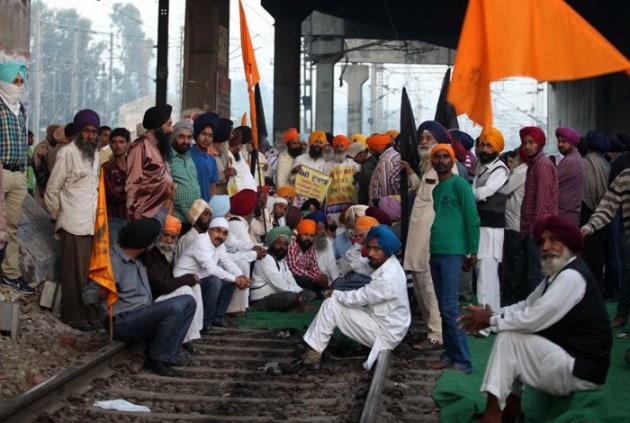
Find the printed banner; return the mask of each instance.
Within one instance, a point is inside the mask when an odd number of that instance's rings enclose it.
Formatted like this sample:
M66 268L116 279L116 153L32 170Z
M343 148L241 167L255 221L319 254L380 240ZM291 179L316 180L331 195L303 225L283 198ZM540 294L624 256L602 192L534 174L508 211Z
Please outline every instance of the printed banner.
M355 197L354 176L356 172L356 168L353 166L339 166L331 169L331 179L332 179L328 193L327 200L327 205L346 204L353 204L355 201Z
M296 193L305 197L317 199L321 203L326 196L331 180L328 175L305 166L301 166L301 169L296 176L295 187Z

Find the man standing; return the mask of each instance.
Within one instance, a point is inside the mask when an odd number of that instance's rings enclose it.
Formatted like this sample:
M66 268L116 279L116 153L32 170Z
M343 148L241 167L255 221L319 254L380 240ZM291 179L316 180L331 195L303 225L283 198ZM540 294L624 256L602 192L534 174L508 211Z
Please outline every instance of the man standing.
M284 141L287 148L278 155L275 182L275 187L282 187L286 186L293 187L293 183L290 179L291 173L293 166L294 159L299 156L302 152L300 140L300 135L296 128L289 128L284 134Z
M2 282L13 287L26 294L33 294L34 290L27 284L22 275L19 266L19 245L17 237L18 225L22 203L27 193L26 181L27 153L28 146L25 111L20 102L25 81L26 65L21 62L10 62L0 65L0 159L2 166L2 176L4 196L4 201L6 205L8 236L5 258L2 262Z
M523 200L521 207L521 215L520 232L524 242L526 258L526 269L529 293L533 290L544 277L541 270L537 247L532 237L531 230L534 223L539 217L549 214L558 215L558 181L556 168L550 159L546 157L542 151L546 141L545 133L538 127L524 127L519 132L524 152L527 158L528 167Z
M355 341L372 348L366 362L362 365L369 370L382 350L392 350L402 341L408 330L411 321L405 273L394 254L400 247L400 242L390 228L382 224L370 229L367 236L367 254L368 262L361 273L371 275L371 282L356 290L344 291L334 290L328 293L317 314L303 337L308 348L302 357L284 366L285 371L293 372L302 368L321 369L321 355L326 348L335 328Z
M126 191L125 193L127 164L126 163L128 150L130 145L130 132L125 128L115 128L110 135L110 150L112 154L112 158L101 165L101 170L104 174L108 220L108 226L110 237L110 242L114 244L120 230L127 222Z
M322 131L314 131L309 137L309 145L308 152L300 155L296 157L293 163L291 182L295 182L295 176L300 170L301 166L303 166L325 173L326 160L323 157L324 146L328 145L326 134Z
M533 227L533 236L540 250L540 257L546 278L524 301L496 311L488 307L466 306L469 313L460 317L461 327L472 333L489 326L495 327L498 334L489 359L481 389L488 396L486 408L482 422L501 422L502 417L519 414L521 410L520 401L523 384L560 396L566 396L574 392L596 389L605 382L609 366L612 343L609 319L597 284L584 261L578 257L584 246L584 240L577 226L561 216L546 216L539 219Z
M102 166L102 164L108 161L112 158L112 151L110 145L110 135L112 131L111 127L105 125L100 127L98 131L98 150L99 162Z
M478 159L474 166L473 191L480 220L480 233L478 259L476 266L477 276L477 296L478 304L488 304L492 309L499 310L501 302L499 272L499 266L502 260L504 239L506 195L499 191L508 180L509 170L499 156L504 146L504 139L502 133L495 128L491 128L482 132L479 138ZM489 332L480 332L486 336Z
M193 242L183 253L176 262L173 276L178 277L189 273L196 274L201 280L203 294L204 314L204 321L201 333L210 333L213 326L230 326L224 319L229 304L236 289L246 289L249 285L249 279L235 264L228 253L224 244L228 236L229 224L225 218L215 218L211 221L208 236L198 236ZM203 284L210 284L210 287L204 287Z
M323 289L327 287L329 282L327 275L320 270L317 260L315 249L313 245L316 229L316 221L308 219L303 219L297 226L298 237L290 241L287 256L287 263L299 286L306 290L314 292L321 298Z
M400 194L400 173L401 169L400 160L400 155L394 148L390 136L383 134L375 134L368 137L367 142L370 149L378 158L378 162L374 172L371 178L369 192L369 204L367 205L378 207L379 200L390 195L395 195Z
M247 127L234 128L232 136L228 142L230 155L228 161L229 167L231 174L228 180L228 194L234 195L229 191L234 188L237 192L245 189L257 191L258 183L254 178L251 172L250 167L242 152L242 147L243 137L248 135L246 130L249 130L249 136L251 136L251 129ZM245 137L245 141L248 141L249 142Z
M186 120L176 123L173 127L174 131L171 137L171 146L174 151L167 163L176 188L174 202L174 208L175 216L183 222L186 217L188 211L196 199L201 198L200 185L200 180L198 177L197 168L190 153L193 139L192 128L192 122Z
M88 281L88 273L97 206L99 179L99 165L97 147L97 135L100 122L98 114L92 110L86 109L78 112L74 118L74 124L79 133L76 140L60 150L48 181L44 200L51 217L55 221L56 235L61 241L61 256L60 273L62 293L61 306L61 318L64 323L82 331L95 330L85 310L82 300L82 295Z
M127 180L126 184L128 219L133 220L143 217L152 217L158 212L165 202L166 192L171 189L173 182L167 163L172 154L170 142L173 130L171 117L172 107L168 105L150 107L144 114L143 123L146 133L135 140L130 147L127 160Z
M577 225L580 223L580 214L582 206L584 183L584 164L576 145L580 142L580 136L574 129L558 127L555 132L558 142L558 149L564 156L563 160L559 163L557 170L558 178L558 214Z
M438 176L439 182L433 191L435 218L431 228L430 249L430 268L442 321L443 346L444 350L440 360L427 364L430 369L438 370L448 368L467 373L473 371L465 332L458 329L457 319L459 315L458 301L461 270L464 264L468 270L476 263L479 240L479 219L471 186L464 178L453 174L452 168L455 162L455 154L450 144L438 144L431 151L431 163Z
M197 168L198 182L201 192L201 196L196 198L203 198L207 203L216 192L216 184L219 180L217 163L214 157L209 154L208 150L212 143L214 136L214 132L220 121L219 117L216 113L208 112L197 117L194 122L194 131L195 143L194 147L190 150L190 154Z

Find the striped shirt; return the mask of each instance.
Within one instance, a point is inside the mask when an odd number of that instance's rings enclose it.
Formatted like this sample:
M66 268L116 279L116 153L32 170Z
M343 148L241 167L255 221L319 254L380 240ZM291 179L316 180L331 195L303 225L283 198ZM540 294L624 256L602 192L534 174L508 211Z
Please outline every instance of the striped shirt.
M187 152L183 154L173 151L171 159L168 163L171 175L176 186L175 196L173 202L174 206L175 216L183 222L188 222L187 218L187 214L193 203L197 199L202 198L200 188L196 166L190 154Z
M606 226L614 217L617 211L621 206L622 217L624 225L626 236L630 236L630 168L622 171L613 181L598 205L595 211L584 226L592 233Z
M18 169L25 173L27 166L27 151L28 145L26 125L26 119L23 108L21 106L18 117L8 108L2 99L0 99L0 161L2 165Z
M400 155L392 146L381 154L370 182L369 195L370 205L374 205L373 201L392 195L400 194L400 173L401 169L400 162Z

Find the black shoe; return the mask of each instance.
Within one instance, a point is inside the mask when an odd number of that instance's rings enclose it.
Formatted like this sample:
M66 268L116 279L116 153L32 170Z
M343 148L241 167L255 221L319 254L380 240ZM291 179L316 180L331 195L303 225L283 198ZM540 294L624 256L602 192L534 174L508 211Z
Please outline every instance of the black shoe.
M233 321L232 322L228 322L225 320L217 320L219 321L214 321L211 325L216 327L231 328L239 328L240 326L237 322Z
M212 325L207 325L203 327L200 332L202 334L211 334L213 329Z
M192 342L182 343L182 348L188 352L188 353L193 354L195 353L194 347Z
M22 276L15 279L11 279L6 277L7 276L2 276L2 283L11 287L26 295L31 295L35 293L35 290L26 283Z
M161 376L170 377L176 377L180 376L180 373L173 369L171 367L169 364L161 361L150 359L146 359L143 366L145 370L149 370Z
M86 324L84 325L72 326L73 329L78 330L82 332L90 332L98 330L99 328L91 324Z
M321 361L319 361L312 363L306 363L302 357L301 357L288 363L280 363L279 366L283 374L292 374L297 373L303 370L314 371L320 371L322 366Z

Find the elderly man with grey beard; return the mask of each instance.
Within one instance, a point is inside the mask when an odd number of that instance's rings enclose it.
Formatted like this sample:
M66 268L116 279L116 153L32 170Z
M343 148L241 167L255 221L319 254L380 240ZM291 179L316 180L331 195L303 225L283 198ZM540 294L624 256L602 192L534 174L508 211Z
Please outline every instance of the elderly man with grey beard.
M527 385L558 396L565 396L577 391L593 390L604 384L609 367L612 342L610 324L603 300L597 284L587 265L579 256L584 247L584 240L577 226L566 218L555 215L545 215L534 223L532 234L539 251L542 268L547 276L525 300L494 312L488 305L484 308L473 306L464 307L470 313L460 316L461 327L473 334L488 326L495 327L498 334L489 359L481 390L487 393L487 406L481 422L501 422L503 417L514 416L521 413L520 399L523 387Z
M83 308L82 293L88 281L88 272L95 221L99 179L99 164L97 148L97 135L100 124L100 117L94 110L86 109L80 111L75 115L73 123L77 131L77 139L60 150L48 181L44 198L46 207L55 223L56 237L61 241L61 256L60 275L62 291L61 310L61 318L63 322L81 331L93 330L97 328L92 322L92 316Z

